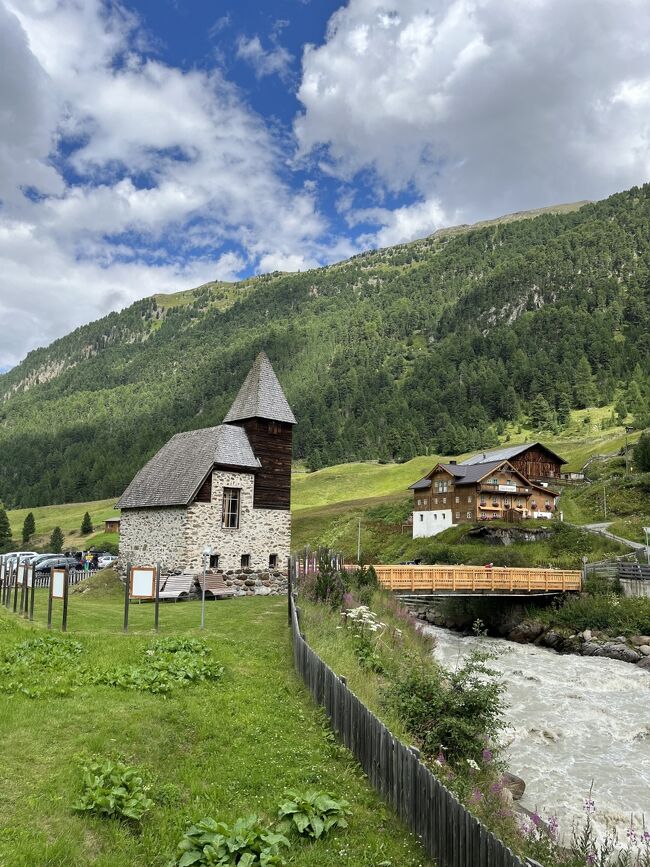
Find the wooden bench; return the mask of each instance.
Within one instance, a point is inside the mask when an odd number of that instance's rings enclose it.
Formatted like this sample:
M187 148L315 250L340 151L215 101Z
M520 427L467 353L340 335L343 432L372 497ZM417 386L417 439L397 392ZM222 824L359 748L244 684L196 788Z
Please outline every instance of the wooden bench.
M202 575L197 576L197 580L201 591L205 588L206 598L209 594L213 599L229 598L235 595L235 589L226 585L222 574L211 573L207 573L204 580Z
M161 589L159 593L160 600L171 599L175 601L188 597L196 581L197 576L193 573L182 573L184 574L169 576L161 585Z

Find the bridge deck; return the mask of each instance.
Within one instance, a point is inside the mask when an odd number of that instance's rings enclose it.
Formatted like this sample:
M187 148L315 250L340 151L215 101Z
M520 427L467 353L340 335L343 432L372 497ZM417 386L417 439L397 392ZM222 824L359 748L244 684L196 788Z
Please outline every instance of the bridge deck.
M435 566L374 566L381 586L392 591L459 592L469 593L494 592L513 594L556 593L581 590L582 577L580 570L530 569L498 567L454 566L433 565Z

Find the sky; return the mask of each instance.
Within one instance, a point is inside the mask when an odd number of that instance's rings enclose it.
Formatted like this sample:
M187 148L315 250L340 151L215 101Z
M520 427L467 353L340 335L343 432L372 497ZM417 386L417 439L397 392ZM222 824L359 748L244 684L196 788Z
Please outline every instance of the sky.
M0 371L16 364L27 352L140 297L276 270L296 271L340 260L367 248L392 245L428 235L440 227L558 203L600 198L650 179L650 2L639 0L352 0L344 4L321 0L0 0Z

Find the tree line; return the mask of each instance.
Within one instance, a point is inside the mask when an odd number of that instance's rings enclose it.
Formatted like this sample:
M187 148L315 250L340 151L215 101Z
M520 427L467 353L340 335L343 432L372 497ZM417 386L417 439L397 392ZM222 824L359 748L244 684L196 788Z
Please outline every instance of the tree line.
M349 460L402 460L427 452L453 454L495 445L507 423L526 423L541 432L563 430L571 410L614 403L614 422L642 428L650 425L650 188L645 185L572 212L486 226L362 254L346 262L303 273L266 275L228 286L208 283L171 307L159 298L147 299L82 328L29 356L0 380L0 496L10 508L118 496L145 461L177 431L219 424L260 348L267 351L297 416L294 456L312 469Z

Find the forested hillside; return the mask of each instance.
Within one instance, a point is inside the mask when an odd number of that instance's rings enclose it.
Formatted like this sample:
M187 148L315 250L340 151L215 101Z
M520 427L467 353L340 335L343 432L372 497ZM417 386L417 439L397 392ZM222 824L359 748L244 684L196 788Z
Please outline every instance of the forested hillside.
M413 243L359 255L346 262L305 273L267 275L237 284L211 284L181 295L148 299L75 331L46 348L32 352L19 367L0 377L0 497L9 507L91 499L118 495L144 461L176 431L219 423L258 350L267 350L296 414L295 457L314 467L353 459L402 459L428 451L448 454L494 444L504 421L531 417L538 429L561 429L571 409L615 402L618 417L642 427L650 423L650 184L573 211L443 233Z

